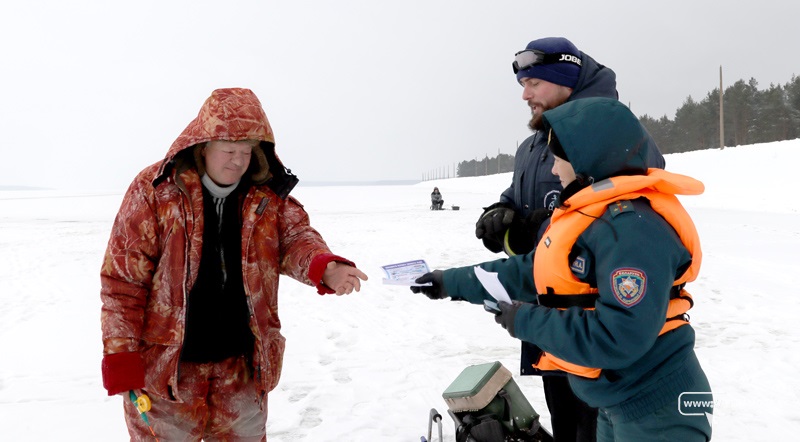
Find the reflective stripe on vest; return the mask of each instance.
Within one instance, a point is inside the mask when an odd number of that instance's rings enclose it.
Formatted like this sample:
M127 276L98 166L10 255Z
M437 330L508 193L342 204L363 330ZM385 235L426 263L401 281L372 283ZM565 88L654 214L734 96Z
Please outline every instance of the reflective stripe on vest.
M569 254L578 238L592 222L601 217L610 204L624 200L632 200L643 197L648 199L654 211L664 218L675 230L693 258L690 266L674 283L664 323L659 335L688 323L684 315L692 307L692 298L683 286L697 277L702 259L699 238L693 222L673 193L702 193L702 183L691 178L651 168L647 176L624 176L602 181L582 190L569 199L570 206L556 209L553 213L551 223L538 246L534 258L534 281L541 300L555 308L567 308L575 305L585 309L593 309L594 301L598 295L598 290L577 279L570 269ZM587 378L598 378L602 369L585 367L565 361L551 354L543 352L538 362L532 365L538 369L548 371L559 370ZM565 301L558 301L563 296Z

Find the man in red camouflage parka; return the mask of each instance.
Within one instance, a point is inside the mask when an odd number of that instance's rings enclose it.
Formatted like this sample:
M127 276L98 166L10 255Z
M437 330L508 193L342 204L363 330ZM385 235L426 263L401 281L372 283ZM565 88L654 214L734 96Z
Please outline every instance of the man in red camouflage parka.
M162 440L238 440L266 441L267 395L279 382L284 348L277 298L279 275L283 274L317 288L319 293L349 294L368 278L350 261L332 253L318 232L312 228L302 205L288 194L298 181L276 156L273 132L259 100L249 89L218 89L206 101L197 116L171 146L165 158L141 171L127 190L114 224L101 271L103 359L102 370L104 385L110 395L123 394L126 421L132 440L152 439L153 435ZM152 403L147 426L128 397L130 390L139 395L146 393Z

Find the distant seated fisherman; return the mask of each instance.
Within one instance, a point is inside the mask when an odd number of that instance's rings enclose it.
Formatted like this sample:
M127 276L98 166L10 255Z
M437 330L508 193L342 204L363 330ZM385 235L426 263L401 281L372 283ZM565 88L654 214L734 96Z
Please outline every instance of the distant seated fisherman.
M443 205L444 201L442 196L438 188L436 186L431 194L431 210L442 210Z

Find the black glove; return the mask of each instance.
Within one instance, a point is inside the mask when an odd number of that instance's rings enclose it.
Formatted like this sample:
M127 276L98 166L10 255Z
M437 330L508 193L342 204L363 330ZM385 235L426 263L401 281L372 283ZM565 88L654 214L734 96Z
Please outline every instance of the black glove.
M530 213L526 218L515 218L504 237L503 245L503 249L509 256L526 254L531 252L535 247L538 241L538 233L542 224L548 220L552 214L552 210L543 208L539 208Z
M495 321L508 331L508 332L512 337L516 338L514 327L514 323L516 314L519 309L523 304L523 303L514 300L511 304L503 302L498 303L501 313L495 315Z
M432 300L443 299L447 298L449 296L446 291L443 282L443 272L440 270L435 270L432 272L427 273L414 280L418 284L433 283L429 286L411 286L410 288L413 293L422 293Z
M499 202L485 208L483 213L477 222L475 234L478 239L482 239L486 248L495 253L497 253L503 250L503 241L506 230L512 223L516 216L516 212L511 205Z

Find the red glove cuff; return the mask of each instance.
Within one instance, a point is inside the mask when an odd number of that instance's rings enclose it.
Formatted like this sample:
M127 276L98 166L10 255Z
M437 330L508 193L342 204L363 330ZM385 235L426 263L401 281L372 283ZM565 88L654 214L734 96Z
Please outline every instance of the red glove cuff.
M311 282L316 286L319 295L336 293L321 281L328 263L335 261L355 267L354 263L342 257L328 253L324 253L313 258L309 268L308 277Z
M138 352L124 352L105 355L102 361L102 368L103 386L108 391L108 395L112 396L126 391L144 388L145 383L144 378L144 365L141 357Z

